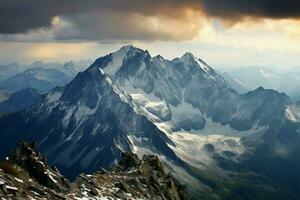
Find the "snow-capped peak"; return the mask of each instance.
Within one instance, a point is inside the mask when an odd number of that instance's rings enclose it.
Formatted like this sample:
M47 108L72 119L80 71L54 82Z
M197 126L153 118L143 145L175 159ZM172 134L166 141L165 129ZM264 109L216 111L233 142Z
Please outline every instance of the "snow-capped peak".
M127 54L129 52L134 52L132 53L137 52L143 52L145 51L141 49L133 46L134 45L129 44L131 45L126 45L122 47L116 52L114 53Z
M205 63L205 62L200 59L196 57L190 52L186 52L180 59L185 62L189 63L194 62L196 62L203 71L208 72L213 70Z
M180 58L185 59L194 59L195 57L191 52L188 52L184 53L184 55Z
M126 45L128 46L124 46L117 51L106 56L102 57L101 57L98 59L96 61L91 67L98 67L105 70L102 70L107 74L113 76L116 74L116 73L123 65L124 60L128 58L132 58L137 55L144 55L146 56L150 54L148 52L141 49L135 47L131 45Z

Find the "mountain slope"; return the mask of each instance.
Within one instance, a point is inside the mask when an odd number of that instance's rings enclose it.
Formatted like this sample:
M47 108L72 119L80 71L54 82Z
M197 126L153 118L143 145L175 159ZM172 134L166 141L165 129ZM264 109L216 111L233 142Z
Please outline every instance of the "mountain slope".
M130 94L136 103L142 105L145 100L147 101L145 110L159 117L163 114L173 117L164 117L159 119L159 122L164 122L174 130L185 129L185 123L189 123L191 119L185 118L184 113L188 113L195 120L198 127L193 127L193 123L186 125L195 130L201 130L205 125L206 117L211 119L215 122L223 124L228 124L233 128L239 130L250 130L256 122L260 126L272 126L276 116L279 120L285 117L284 108L291 103L287 95L285 95L272 90L266 90L261 88L243 95L239 95L233 90L229 88L224 79L205 63L195 58L192 54L188 53L181 57L170 61L166 60L159 56L152 58L147 51L135 48L131 46L126 46L115 53L98 59L92 66L102 68L104 72L108 74L122 90ZM278 106L284 110L279 110L274 119L267 119L273 106ZM159 105L165 108L164 113L155 113L155 106ZM180 125L180 127L174 127L174 124ZM259 109L260 115L256 116ZM148 105L152 103L154 108Z
M42 152L46 154L48 159L59 167L64 173L70 177L74 177L83 171L90 172L94 171L103 166L107 166L115 162L120 156L122 151L132 151L132 145L128 137L129 135L145 140L145 147L157 153L162 153L172 159L176 159L175 155L166 144L171 142L156 126L151 123L144 117L136 114L130 105L130 102L126 102L126 98L111 82L99 69L91 67L83 73L79 73L74 80L61 91L52 91L46 96L44 101L27 110L21 114L17 114L19 119L14 122L12 126L16 126L14 132L19 132L26 133L26 136L19 138L37 141ZM17 118L12 114L3 121L9 121ZM11 130L7 130L2 136L7 134L11 134ZM102 159L95 160L97 157ZM107 159L103 159L104 155ZM49 134L47 137L45 133Z
M220 148L212 160L219 166L224 167L224 160L229 163L238 161L247 163L249 158L248 153L250 153L250 160L255 160L258 156L262 155L259 149L265 149L264 156L281 158L279 152L284 151L286 155L294 154L293 152L299 150L299 136L298 132L300 122L294 119L298 116L294 113L292 103L288 96L273 90L267 90L261 87L256 90L243 95L238 94L227 86L223 78L213 71L207 64L188 53L182 57L169 61L159 56L152 58L148 52L127 45L115 53L98 59L93 65L103 69L115 82L121 88L132 96L135 103L143 107L137 111L146 116L171 137L175 143L179 143L173 150L184 160L188 163L194 163L198 165L205 165L200 156L195 163L195 156L204 150L190 146L186 149L177 149L184 144L172 135L176 134L185 137L192 137L180 134L182 131L191 133L226 136L222 141L228 141L228 146L205 137L193 137L201 143L209 144L213 141L214 148ZM287 171L284 176L292 183L297 183L298 177L291 174ZM287 163L295 170L298 161L297 157L293 156ZM262 166L254 166L250 169L259 173ZM273 172L270 176L280 182L277 175ZM227 154L234 155L229 158ZM285 187L291 187L290 183Z
M238 68L232 69L227 70L227 74L232 78L236 80L244 87L248 90L253 90L259 87L271 88L276 89L279 81L280 79L280 74L271 70L267 68L261 67L242 67Z
M36 91L36 90L29 88L27 88L15 93L12 93L6 101L0 102L0 112L4 113L8 113L15 112L22 110L38 102L41 98L41 94Z
M248 67L244 66L244 67L224 69L222 70L225 75L223 76L227 79L236 81L240 85L247 91L253 90L259 87L265 87L263 88L273 89L282 92L284 92L290 96L293 97L299 90L298 86L300 82L300 74L297 68L288 69L279 71L273 68L263 67ZM237 86L237 90L241 87ZM232 85L236 87L236 84Z
M9 64L0 66L0 81L2 81L17 74L22 72L26 69L25 66L20 65L17 63L13 63Z

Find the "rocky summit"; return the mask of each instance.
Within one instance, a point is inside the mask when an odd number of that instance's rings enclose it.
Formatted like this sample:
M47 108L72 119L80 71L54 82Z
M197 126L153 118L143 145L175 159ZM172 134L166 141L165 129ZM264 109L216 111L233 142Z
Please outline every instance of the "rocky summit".
M153 155L144 155L141 161L136 154L130 153L123 153L122 158L118 164L108 170L100 169L93 174L80 174L73 183L63 177L55 167L49 167L45 158L37 150L35 144L29 144L22 141L14 151L0 163L0 196L2 200L7 199L75 199L73 200L90 199L101 200L126 199L130 200L137 199L179 200L183 200L188 199L187 191L185 186L178 183L171 175L166 173L158 157Z

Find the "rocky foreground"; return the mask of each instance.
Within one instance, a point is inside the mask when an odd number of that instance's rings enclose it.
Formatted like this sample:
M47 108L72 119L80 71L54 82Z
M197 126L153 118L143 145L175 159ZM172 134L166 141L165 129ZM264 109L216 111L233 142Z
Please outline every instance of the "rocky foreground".
M18 146L5 160L0 162L0 196L1 200L8 199L50 199L99 200L126 199L130 200L137 199L172 200L183 200L188 199L186 187L181 185L170 175L166 174L157 156L149 155L145 155L141 160L134 154L128 153L124 153L122 159L118 165L108 170L101 169L93 175L86 174L82 174L73 182L69 182L66 178L62 176L56 168L48 166L45 158L37 150L35 145L22 142Z

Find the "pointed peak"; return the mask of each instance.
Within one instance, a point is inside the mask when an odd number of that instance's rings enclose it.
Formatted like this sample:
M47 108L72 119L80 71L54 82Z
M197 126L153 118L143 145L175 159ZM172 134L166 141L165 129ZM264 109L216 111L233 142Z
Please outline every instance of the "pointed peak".
M196 58L191 52L187 52L181 57L184 58L182 57L191 58L197 59Z
M266 89L262 86L259 87L255 90L262 91Z
M127 45L126 45L122 47L118 50L118 52L122 52L135 51L145 51L141 49L136 47L131 44Z
M144 50L140 48L138 48L132 45L128 45L121 47L119 50L111 54L114 55L118 54L120 55L127 56L131 56L137 54L142 54L146 56L150 56L149 52L146 50Z
M131 44L127 44L129 45L125 45L121 47L121 49L125 49L136 48Z
M181 58L186 59L192 59L197 60L197 59L193 54L192 52L186 52L182 55L184 56L181 56Z
M182 59L187 59L194 60L199 63L199 62L203 64L208 66L208 64L200 58L199 58L195 56L194 55L194 54L190 52L186 52L181 58Z
M190 52L186 52L180 59L184 61L191 62L189 61L194 61L198 63L199 63L199 59L196 57Z
M164 60L164 59L160 54L155 56L154 55L153 59Z
M208 64L201 59L200 59L196 57L190 52L186 52L180 59L184 62L189 63L196 63L203 71L208 72L212 72L213 70Z

